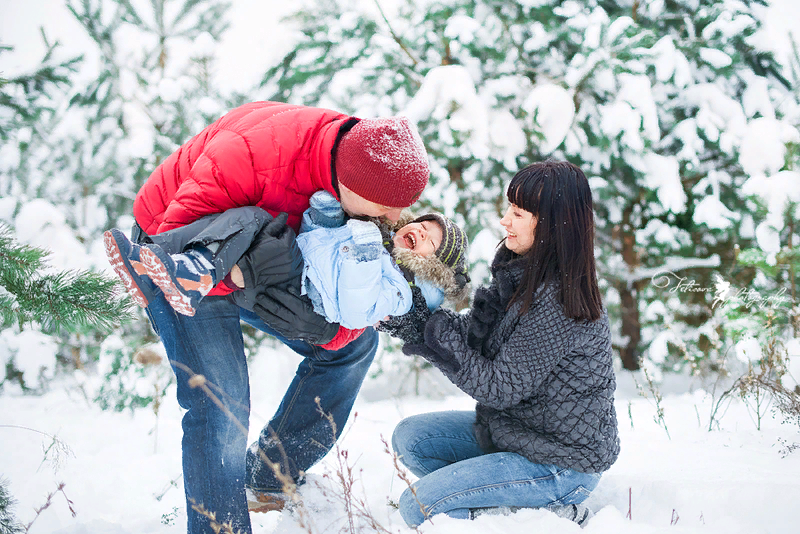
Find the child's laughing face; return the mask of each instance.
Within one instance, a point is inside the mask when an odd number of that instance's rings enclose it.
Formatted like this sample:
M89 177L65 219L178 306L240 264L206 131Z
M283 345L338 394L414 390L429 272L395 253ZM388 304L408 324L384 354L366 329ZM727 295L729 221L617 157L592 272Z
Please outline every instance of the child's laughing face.
M424 220L426 221L410 223L399 229L394 235L393 240L395 247L412 250L414 252L423 256L432 256L442 243L443 235L441 227L437 222L430 220Z

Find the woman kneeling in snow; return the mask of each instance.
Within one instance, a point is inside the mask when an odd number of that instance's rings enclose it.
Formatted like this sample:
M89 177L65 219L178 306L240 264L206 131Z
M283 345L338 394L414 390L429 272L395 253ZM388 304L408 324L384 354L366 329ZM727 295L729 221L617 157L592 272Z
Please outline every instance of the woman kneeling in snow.
M412 314L384 321L378 328L404 340L403 353L420 355L440 369L451 381L477 401L476 411L427 413L402 420L395 430L391 444L403 463L420 479L400 499L400 513L411 527L441 512L456 518L472 518L478 513L507 508L548 508L581 524L592 514L581 504L620 454L613 395L615 388L609 324L597 284L594 251L594 226L591 190L581 169L567 162L548 161L529 165L515 175L506 192L510 205L501 222L508 233L493 259L491 284L477 290L472 308L465 315L442 309L418 320Z

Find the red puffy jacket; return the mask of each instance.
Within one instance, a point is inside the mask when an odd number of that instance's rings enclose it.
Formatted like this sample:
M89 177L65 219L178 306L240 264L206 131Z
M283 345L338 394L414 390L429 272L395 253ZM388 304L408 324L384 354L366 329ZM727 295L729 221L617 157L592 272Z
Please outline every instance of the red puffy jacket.
M156 168L137 194L133 209L134 217L145 233L152 235L185 225L208 215L243 206L259 206L274 216L281 212L289 213L288 224L297 231L304 211L309 207L309 200L314 192L324 189L336 196L332 183L332 150L341 126L354 118L332 110L272 102L253 102L241 106L229 112L188 141ZM361 333L340 328L339 334L325 348L339 348ZM223 295L232 291L221 283L210 294ZM333 343L341 337L344 344Z

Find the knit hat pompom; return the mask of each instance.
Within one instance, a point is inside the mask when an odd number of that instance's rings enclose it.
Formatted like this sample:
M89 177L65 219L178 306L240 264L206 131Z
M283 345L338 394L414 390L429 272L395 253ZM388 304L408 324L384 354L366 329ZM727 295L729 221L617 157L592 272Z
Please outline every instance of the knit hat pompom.
M366 200L389 207L408 207L418 199L428 182L430 172L425 148L415 126L405 117L362 119L341 137L335 155L335 166L338 182Z

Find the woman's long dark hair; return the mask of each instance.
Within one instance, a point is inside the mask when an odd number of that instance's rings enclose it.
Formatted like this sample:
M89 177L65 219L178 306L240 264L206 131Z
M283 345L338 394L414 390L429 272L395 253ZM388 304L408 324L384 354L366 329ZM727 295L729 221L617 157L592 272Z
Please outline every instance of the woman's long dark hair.
M524 277L510 302L522 301L522 314L529 310L536 290L545 283L559 281L561 288L559 299L568 317L580 320L596 320L603 314L601 297L597 281L594 251L594 220L592 196L588 181L581 169L569 162L545 161L531 164L520 170L513 178L507 190L507 198L513 204L533 214L537 219L533 245L523 256L527 259Z

